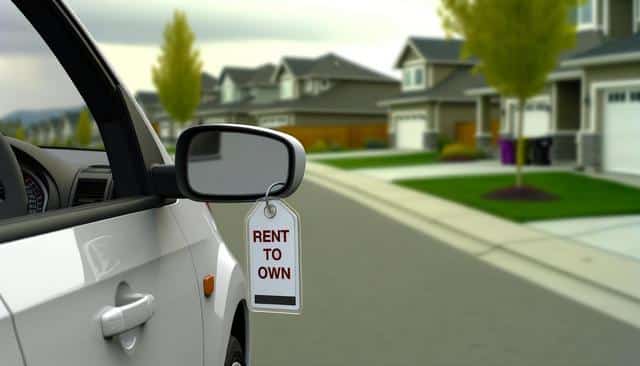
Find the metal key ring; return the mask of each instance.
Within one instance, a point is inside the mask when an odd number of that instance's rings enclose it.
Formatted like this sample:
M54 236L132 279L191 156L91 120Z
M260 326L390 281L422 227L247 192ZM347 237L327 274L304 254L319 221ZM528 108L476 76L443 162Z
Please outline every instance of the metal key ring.
M270 219L276 216L277 211L276 207L269 202L269 195L271 191L275 186L282 185L284 186L286 184L283 182L275 182L268 187L265 194L265 202L266 204L264 209L264 213L266 217Z

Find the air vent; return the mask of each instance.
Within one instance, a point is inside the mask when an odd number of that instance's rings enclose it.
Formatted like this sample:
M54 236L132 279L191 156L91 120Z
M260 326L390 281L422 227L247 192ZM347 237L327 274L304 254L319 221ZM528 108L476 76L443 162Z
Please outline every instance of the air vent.
M79 178L77 182L74 196L72 206L77 206L99 202L105 201L105 195L108 182L108 179L92 178Z

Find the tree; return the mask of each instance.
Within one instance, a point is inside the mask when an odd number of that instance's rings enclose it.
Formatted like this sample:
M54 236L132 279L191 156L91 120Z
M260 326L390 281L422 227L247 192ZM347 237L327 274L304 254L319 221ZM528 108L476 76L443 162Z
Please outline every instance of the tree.
M77 120L74 138L75 141L78 146L87 146L91 143L92 133L92 126L88 109L83 109L80 113Z
M448 35L461 36L464 40L462 58L476 57L479 61L473 70L482 74L490 85L503 96L517 99L519 105L517 139L516 186L522 187L522 167L524 159L523 123L524 117L524 107L528 99L542 92L548 75L557 65L560 54L574 46L576 37L575 25L570 22L570 13L577 4L576 0L441 0L439 11L443 26Z
M16 139L20 140L25 141L27 136L26 137L26 132L24 128L22 126L18 126L15 131L14 136Z
M190 119L200 102L202 65L199 50L194 47L195 36L188 23L186 13L176 10L174 13L172 22L167 24L164 31L164 41L157 65L152 68L152 78L162 105L172 119L170 126L170 132L173 137L175 130L173 120L182 124Z

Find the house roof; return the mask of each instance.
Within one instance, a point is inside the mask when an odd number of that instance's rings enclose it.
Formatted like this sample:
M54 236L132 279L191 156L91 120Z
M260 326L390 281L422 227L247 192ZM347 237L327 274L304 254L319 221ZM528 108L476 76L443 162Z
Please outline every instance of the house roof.
M395 68L400 68L407 53L412 50L424 59L432 63L440 63L471 64L475 63L475 59L461 60L461 52L464 41L457 39L434 38L424 37L409 37L405 45L395 63Z
M156 92L150 91L139 91L135 93L135 99L140 103L146 106L156 104L160 103L159 102L159 98Z
M571 67L612 63L630 61L640 61L640 33L637 33L630 37L622 39L614 39L602 42L598 46L585 50L581 52L577 52L566 58L562 66Z
M265 85L270 83L270 76L274 73L275 67L273 64L268 63L254 68L242 67L224 67L220 75L220 82L227 76L237 85L241 87L252 85Z
M581 68L575 65L568 64L566 60L570 60L579 55L588 52L597 48L604 43L605 37L600 31L594 30L582 31L577 33L575 47L560 54L558 66L549 74L549 79L553 80L562 79L576 79L580 78ZM484 85L477 86L469 89L466 95L480 95L497 94L497 91L485 83Z
M213 90L216 86L218 82L217 78L216 78L212 75L206 72L202 72L201 79L201 87L202 89Z
M482 75L472 73L469 69L460 69L453 72L447 77L434 86L428 89L401 93L391 96L386 99L378 103L382 106L411 103L435 101L466 102L473 102L474 98L464 93L466 90L481 87L486 84Z
M420 55L429 60L454 61L459 60L463 43L463 40L451 39L433 38L413 37L409 37L409 43L414 46Z
M273 78L275 80L280 71L283 67L290 71L295 77L302 78L319 78L333 80L356 80L380 82L396 82L396 80L390 77L349 60L334 53L329 53L316 58L305 58L285 57Z
M388 83L337 83L334 87L327 91L317 95L304 95L297 99L287 100L279 100L275 102L259 106L253 105L253 109L252 114L257 114L299 112L338 113L357 114L382 114L386 111L377 105L377 101L385 98L398 92L400 87L396 84Z
M274 72L276 68L274 64L269 63L258 67L254 70L253 76L247 83L254 86L265 86L274 85L271 82L271 77Z

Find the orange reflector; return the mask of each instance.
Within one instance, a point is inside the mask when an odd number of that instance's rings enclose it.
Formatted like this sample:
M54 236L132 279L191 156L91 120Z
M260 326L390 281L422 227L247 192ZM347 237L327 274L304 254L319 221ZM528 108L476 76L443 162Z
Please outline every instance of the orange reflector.
M214 291L215 286L214 283L214 279L215 279L213 275L206 275L203 279L203 288L205 297L210 297Z

